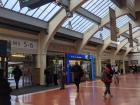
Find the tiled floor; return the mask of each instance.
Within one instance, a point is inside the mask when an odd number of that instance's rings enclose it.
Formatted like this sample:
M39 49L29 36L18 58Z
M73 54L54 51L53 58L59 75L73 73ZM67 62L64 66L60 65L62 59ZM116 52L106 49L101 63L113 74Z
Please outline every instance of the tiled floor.
M100 81L82 83L80 87L80 92L81 93L77 94L76 89L74 85L69 86L64 90L59 90L59 89L47 91L42 92L38 93L31 94L19 96L18 97L12 96L12 101L13 105L140 105L140 74L128 74L130 75L121 76L120 79L120 84L117 88L112 82L112 86L111 89L113 97L111 98L107 97L107 99L105 99L103 98L104 86L102 82ZM18 104L15 104L16 103Z

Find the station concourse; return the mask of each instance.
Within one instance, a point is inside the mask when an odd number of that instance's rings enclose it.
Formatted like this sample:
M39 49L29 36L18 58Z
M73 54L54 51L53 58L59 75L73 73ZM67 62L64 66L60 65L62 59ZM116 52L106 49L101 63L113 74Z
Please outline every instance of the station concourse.
M10 101L12 105L139 105L140 103L139 99L140 95L139 93L140 89L139 83L140 81L140 12L140 0L0 0L0 70L4 70L3 75L2 73L4 79L9 82L9 86L13 91L9 94L11 97ZM113 97L104 97L105 86L108 88L101 80L103 72L106 68L106 64L111 64L111 69L115 71L111 76L112 82L110 87ZM79 92L76 91L75 80L76 73L79 73L74 68L76 64L80 66L82 72L78 76L80 75L80 88ZM21 77L18 84L20 89L16 89L15 78L13 71L17 66L21 71ZM9 93L8 92L3 94L6 90L2 85L3 81L0 79L0 98ZM119 79L119 85L116 86L115 81L116 68ZM65 89L60 91L61 82L65 83ZM1 104L2 99L0 99Z

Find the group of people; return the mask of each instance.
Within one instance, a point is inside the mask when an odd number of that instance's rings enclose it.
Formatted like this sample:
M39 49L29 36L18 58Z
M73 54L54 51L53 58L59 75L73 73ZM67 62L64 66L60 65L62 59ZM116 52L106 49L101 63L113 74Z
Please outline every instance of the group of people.
M107 65L103 68L102 72L101 79L105 85L105 89L106 87L104 94L105 99L107 95L108 94L111 98L112 96L110 89L110 86L112 82L113 74L114 76L114 82L117 86L119 83L119 77L118 76L119 74L117 65L116 65L112 67L111 64L105 64Z
M77 88L77 92L79 92L79 86L83 72L82 68L78 63L77 61L74 66L71 68L74 73L74 82ZM58 72L57 76L58 80L59 85L60 83L60 87L61 91L63 89L65 89L66 75L66 73L64 67L61 67ZM49 68L48 68L44 70L45 78L46 85L48 86L50 81L49 82L50 78L50 73ZM55 77L54 80L55 82Z
M62 66L60 66L58 70L57 68L57 72L55 69L53 73L53 69L52 71L50 67L49 67L44 70L45 80L46 86L48 86L52 83L54 83L54 85L58 85L58 82L61 86L61 89L64 89L65 78L65 74L64 67Z

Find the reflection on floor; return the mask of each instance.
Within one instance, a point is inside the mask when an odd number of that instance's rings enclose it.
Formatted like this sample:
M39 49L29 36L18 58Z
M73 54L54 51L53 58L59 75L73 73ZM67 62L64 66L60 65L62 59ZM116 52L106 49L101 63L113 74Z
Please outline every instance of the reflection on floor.
M11 98L13 104L11 105L140 105L140 74L128 74L130 75L121 76L120 81L120 85L116 87L112 82L112 87L111 89L113 97L111 98L107 97L107 99L105 99L103 98L104 86L102 82L100 81L82 83L80 87L80 92L81 93L77 94L76 89L74 85L69 86L64 90L60 90L56 89L47 91L43 91L39 93L30 94L18 96L19 97L13 96L12 95L12 100ZM16 103L18 104L15 104Z

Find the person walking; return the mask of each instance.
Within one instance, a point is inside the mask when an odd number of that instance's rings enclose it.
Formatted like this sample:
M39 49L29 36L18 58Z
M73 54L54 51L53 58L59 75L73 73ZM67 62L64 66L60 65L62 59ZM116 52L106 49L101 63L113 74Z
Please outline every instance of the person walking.
M19 87L19 82L21 75L22 77L22 72L20 68L18 67L20 66L16 66L14 70L13 69L12 73L14 76L15 81L16 85L16 89L20 88Z
M50 74L49 67L48 67L44 70L45 80L46 86L49 86L50 82Z
M65 71L63 66L62 69L59 70L58 74L60 86L60 90L61 90L65 89L65 75L66 77Z
M105 68L104 66L102 81L104 82L106 88L104 94L105 99L106 97L107 93L110 97L112 97L110 89L110 86L112 82L113 72L111 65L112 64L107 64Z
M11 97L10 94L12 91L12 89L11 89L7 80L7 79L4 78L4 70L2 69L0 69L0 104L3 105L11 105L11 100L10 102Z
M117 64L116 65L114 68L114 82L117 87L119 84L119 72Z
M78 62L76 62L72 69L73 69L74 73L74 81L77 88L77 92L79 92L79 86L82 75L82 69L80 65L79 66Z

